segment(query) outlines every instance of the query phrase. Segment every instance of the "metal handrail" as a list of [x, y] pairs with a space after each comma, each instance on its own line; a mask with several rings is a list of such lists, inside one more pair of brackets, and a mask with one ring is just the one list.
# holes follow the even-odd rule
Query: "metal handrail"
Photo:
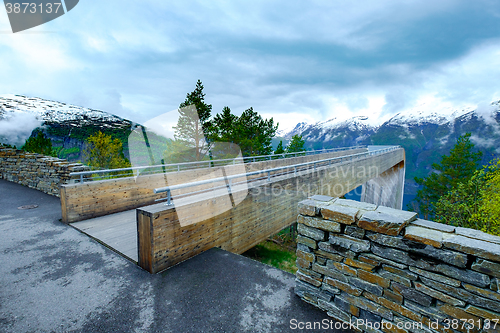
[[69, 174], [70, 177], [79, 176], [81, 184], [83, 183], [86, 175], [100, 174], [139, 170], [158, 168], [167, 168], [176, 167], [178, 173], [181, 169], [181, 166], [188, 166], [198, 164], [208, 164], [209, 169], [213, 164], [223, 162], [233, 162], [233, 166], [238, 161], [244, 162], [250, 160], [254, 163], [259, 159], [265, 158], [265, 160], [271, 160], [274, 158], [282, 158], [289, 155], [295, 155], [296, 158], [299, 154], [305, 156], [331, 152], [351, 150], [355, 149], [366, 148], [366, 146], [353, 146], [351, 147], [346, 147], [317, 150], [299, 152], [278, 154], [243, 157], [239, 157], [232, 159], [225, 159], [211, 160], [188, 162], [169, 164], [164, 164], [149, 166], [144, 166], [124, 168], [87, 171], [73, 172]]
[[294, 168], [294, 173], [297, 174], [297, 168], [300, 167], [313, 165], [314, 169], [316, 169], [317, 164], [327, 162], [331, 165], [332, 160], [338, 160], [341, 162], [345, 160], [351, 161], [355, 158], [359, 159], [363, 156], [370, 156], [377, 155], [392, 151], [402, 147], [398, 145], [378, 150], [365, 152], [351, 155], [337, 157], [316, 161], [309, 162], [293, 165], [261, 170], [235, 175], [228, 176], [181, 184], [153, 189], [155, 194], [167, 192], [167, 205], [172, 205], [171, 200], [171, 191], [190, 187], [208, 184], [216, 182], [228, 181], [228, 186], [230, 192], [231, 190], [231, 181], [234, 179], [267, 173], [267, 180], [270, 181], [271, 177], [271, 172], [274, 172]]

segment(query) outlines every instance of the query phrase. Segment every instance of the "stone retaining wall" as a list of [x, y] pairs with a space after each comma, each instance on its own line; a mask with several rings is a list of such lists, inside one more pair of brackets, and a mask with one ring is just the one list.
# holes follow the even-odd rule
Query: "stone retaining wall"
[[362, 332], [500, 332], [500, 272], [500, 238], [471, 229], [460, 228], [419, 219], [413, 213], [365, 203], [322, 196], [315, 196], [299, 203], [297, 263], [298, 267], [295, 292], [305, 301], [327, 312], [329, 316], [342, 322], [350, 323], [352, 330]]
[[60, 193], [59, 186], [69, 181], [69, 173], [74, 172], [87, 170], [89, 168], [79, 163], [71, 163], [65, 160], [33, 153], [29, 153], [19, 150], [0, 147], [0, 178], [36, 189], [45, 193], [59, 197]]

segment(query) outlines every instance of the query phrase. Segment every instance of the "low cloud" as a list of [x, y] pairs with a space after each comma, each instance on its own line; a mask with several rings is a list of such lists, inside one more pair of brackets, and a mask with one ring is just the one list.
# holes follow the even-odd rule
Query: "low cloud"
[[0, 142], [12, 145], [16, 145], [18, 147], [24, 144], [27, 138], [29, 138], [33, 130], [38, 127], [41, 126], [42, 122], [36, 118], [36, 116], [32, 114], [20, 112], [16, 112], [11, 115], [0, 120]]

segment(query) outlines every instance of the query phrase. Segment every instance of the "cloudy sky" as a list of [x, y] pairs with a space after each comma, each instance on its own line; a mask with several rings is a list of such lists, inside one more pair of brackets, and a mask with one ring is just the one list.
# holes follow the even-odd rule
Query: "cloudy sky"
[[0, 94], [11, 93], [46, 98], [107, 111], [138, 122], [143, 122], [176, 108], [194, 88], [197, 79], [201, 79], [205, 87], [206, 99], [217, 113], [227, 104], [237, 115], [250, 106], [266, 117], [273, 116], [285, 129], [301, 121], [311, 122], [364, 114], [382, 120], [398, 112], [411, 112], [420, 108], [444, 109], [469, 107], [500, 99], [500, 7], [497, 0], [346, 1], [216, 0], [205, 1], [115, 0], [82, 0], [71, 12], [51, 22], [24, 32], [12, 34], [6, 12], [0, 8]]

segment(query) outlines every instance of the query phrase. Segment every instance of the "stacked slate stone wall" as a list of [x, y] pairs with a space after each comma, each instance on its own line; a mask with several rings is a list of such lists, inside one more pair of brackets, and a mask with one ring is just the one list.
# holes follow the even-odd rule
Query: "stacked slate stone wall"
[[59, 186], [70, 181], [70, 172], [75, 172], [88, 170], [88, 167], [78, 163], [71, 163], [66, 160], [32, 153], [28, 153], [20, 150], [0, 147], [0, 178], [36, 189], [45, 193], [59, 197], [60, 195]]
[[296, 294], [305, 301], [327, 312], [329, 316], [343, 322], [348, 322], [354, 331], [369, 332], [500, 332], [500, 238], [476, 230], [456, 227], [418, 219], [415, 213], [359, 202], [322, 196], [315, 196], [299, 203]]

